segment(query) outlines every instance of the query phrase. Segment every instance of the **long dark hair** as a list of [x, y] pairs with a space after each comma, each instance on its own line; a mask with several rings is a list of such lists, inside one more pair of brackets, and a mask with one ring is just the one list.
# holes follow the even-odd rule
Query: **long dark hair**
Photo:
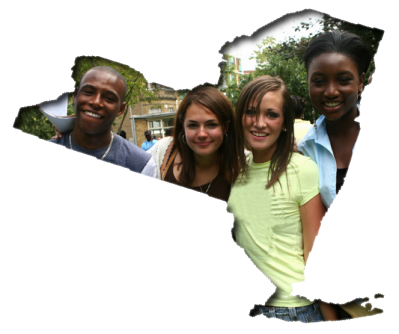
[[286, 131], [281, 131], [279, 138], [277, 140], [277, 147], [272, 157], [268, 173], [268, 182], [265, 189], [271, 188], [279, 178], [286, 170], [291, 158], [294, 147], [293, 146], [294, 118], [290, 93], [283, 80], [278, 77], [273, 77], [265, 75], [257, 78], [248, 83], [243, 89], [238, 99], [236, 107], [236, 118], [237, 142], [241, 172], [246, 175], [248, 166], [244, 154], [244, 147], [251, 150], [245, 139], [242, 120], [245, 113], [253, 103], [256, 105], [256, 113], [258, 118], [260, 104], [263, 97], [267, 92], [273, 91], [277, 91], [281, 93], [283, 98], [283, 114]]
[[220, 171], [227, 182], [231, 184], [235, 181], [239, 173], [238, 153], [235, 140], [236, 136], [235, 119], [233, 108], [230, 102], [223, 93], [211, 86], [198, 86], [189, 92], [185, 97], [179, 106], [175, 119], [174, 136], [174, 144], [181, 155], [182, 161], [182, 169], [179, 178], [179, 182], [184, 186], [188, 187], [193, 181], [195, 177], [195, 162], [193, 152], [189, 146], [183, 142], [182, 137], [184, 134], [184, 120], [188, 107], [195, 103], [206, 108], [216, 115], [219, 122], [224, 130], [228, 127], [227, 136], [225, 135], [222, 145], [218, 148], [218, 160], [220, 167]]

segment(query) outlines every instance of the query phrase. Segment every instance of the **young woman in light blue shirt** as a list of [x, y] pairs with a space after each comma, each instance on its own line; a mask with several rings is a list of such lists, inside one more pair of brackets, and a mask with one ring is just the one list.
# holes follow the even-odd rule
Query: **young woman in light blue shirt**
[[[308, 47], [304, 57], [308, 80], [310, 99], [314, 106], [322, 115], [315, 123], [314, 127], [302, 138], [298, 145], [298, 149], [317, 163], [319, 171], [319, 185], [321, 198], [327, 209], [331, 206], [344, 181], [351, 159], [352, 155], [360, 130], [360, 126], [356, 119], [359, 115], [358, 105], [364, 88], [365, 75], [371, 62], [372, 56], [369, 48], [360, 37], [352, 33], [337, 31], [331, 31], [318, 36]], [[337, 310], [339, 319], [346, 319], [355, 316], [356, 309], [340, 306]], [[364, 300], [360, 298], [351, 302], [360, 305]]]

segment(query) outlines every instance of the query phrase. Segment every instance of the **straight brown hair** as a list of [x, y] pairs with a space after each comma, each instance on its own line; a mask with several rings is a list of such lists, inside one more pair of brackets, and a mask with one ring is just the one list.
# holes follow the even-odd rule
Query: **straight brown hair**
[[244, 152], [244, 148], [251, 150], [245, 139], [243, 128], [243, 116], [250, 107], [256, 105], [256, 113], [258, 118], [260, 104], [263, 97], [267, 92], [273, 91], [277, 91], [281, 93], [283, 98], [283, 114], [286, 131], [281, 131], [279, 138], [277, 140], [277, 147], [272, 157], [268, 173], [268, 182], [265, 189], [269, 189], [276, 181], [280, 183], [279, 178], [286, 170], [291, 158], [294, 147], [293, 134], [294, 136], [294, 117], [290, 93], [283, 80], [278, 77], [273, 77], [265, 75], [257, 78], [249, 82], [243, 89], [238, 99], [236, 107], [236, 116], [237, 144], [239, 155], [240, 170], [243, 175], [246, 175], [248, 166]]
[[188, 187], [193, 181], [195, 177], [195, 161], [193, 152], [189, 146], [183, 142], [182, 137], [185, 134], [184, 129], [184, 119], [188, 108], [193, 104], [197, 104], [206, 108], [216, 115], [219, 122], [224, 130], [228, 127], [227, 136], [225, 135], [222, 145], [218, 148], [218, 161], [220, 165], [220, 171], [223, 175], [224, 179], [230, 184], [234, 183], [239, 173], [239, 169], [238, 156], [235, 138], [236, 138], [235, 119], [234, 111], [232, 105], [225, 95], [217, 89], [211, 86], [202, 85], [194, 88], [185, 96], [178, 109], [175, 120], [174, 129], [174, 144], [181, 156], [182, 160], [182, 170], [178, 180], [183, 186]]

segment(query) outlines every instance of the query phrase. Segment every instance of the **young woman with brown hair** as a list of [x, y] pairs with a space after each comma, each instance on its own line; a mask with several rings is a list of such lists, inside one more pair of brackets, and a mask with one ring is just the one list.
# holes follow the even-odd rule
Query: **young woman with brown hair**
[[[301, 296], [291, 296], [292, 284], [304, 280], [304, 268], [325, 212], [319, 192], [317, 165], [310, 159], [294, 151], [293, 132], [294, 116], [292, 110], [292, 103], [289, 91], [281, 79], [268, 76], [262, 76], [248, 83], [241, 92], [236, 108], [236, 119], [237, 141], [241, 173], [233, 187], [228, 202], [228, 210], [234, 214], [235, 221], [233, 231], [238, 245], [242, 247], [253, 262], [272, 282], [277, 289], [264, 306], [257, 306], [249, 313], [253, 316], [260, 314], [288, 321], [312, 322], [336, 319], [334, 309], [323, 302], [311, 301]], [[246, 161], [244, 154], [244, 146], [252, 152]]]
[[198, 86], [188, 93], [180, 104], [175, 120], [173, 137], [165, 138], [148, 151], [153, 157], [158, 167], [158, 178], [182, 186], [205, 193], [212, 197], [227, 201], [230, 193], [231, 184], [235, 181], [239, 172], [238, 154], [235, 139], [236, 134], [234, 112], [231, 104], [224, 94], [212, 86]]

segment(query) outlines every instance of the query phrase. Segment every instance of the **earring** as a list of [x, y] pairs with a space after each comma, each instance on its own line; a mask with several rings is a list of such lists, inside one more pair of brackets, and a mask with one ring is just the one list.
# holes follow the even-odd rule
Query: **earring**
[[315, 116], [315, 112], [313, 108], [312, 111], [314, 128], [316, 134], [316, 138], [318, 139], [317, 132], [317, 126]]
[[223, 142], [226, 143], [228, 140], [228, 134], [226, 133], [224, 137], [225, 137]]
[[284, 132], [287, 132], [287, 129], [283, 129]]
[[182, 142], [187, 145], [187, 142], [185, 140], [185, 135], [182, 135]]

